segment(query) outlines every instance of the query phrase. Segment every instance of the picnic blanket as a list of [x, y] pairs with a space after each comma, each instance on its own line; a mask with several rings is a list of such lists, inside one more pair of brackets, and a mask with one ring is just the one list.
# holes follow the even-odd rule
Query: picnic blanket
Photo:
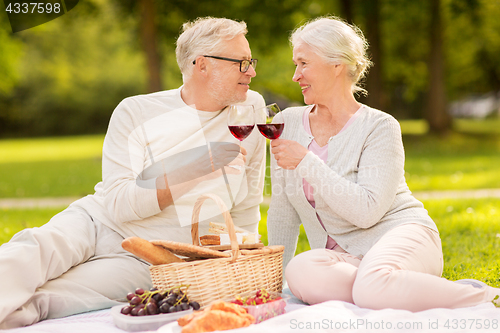
[[[500, 310], [490, 303], [485, 303], [472, 307], [457, 309], [435, 309], [413, 313], [409, 311], [389, 309], [379, 310], [372, 310], [361, 308], [349, 303], [337, 301], [330, 301], [308, 307], [293, 296], [287, 305], [285, 314], [249, 327], [223, 332], [254, 333], [318, 332], [393, 332], [397, 333], [418, 332], [500, 332]], [[28, 327], [6, 330], [2, 332], [9, 333], [125, 333], [114, 325], [109, 309], [80, 314], [58, 319], [46, 320]], [[158, 329], [157, 333], [180, 333], [180, 328], [175, 321]]]

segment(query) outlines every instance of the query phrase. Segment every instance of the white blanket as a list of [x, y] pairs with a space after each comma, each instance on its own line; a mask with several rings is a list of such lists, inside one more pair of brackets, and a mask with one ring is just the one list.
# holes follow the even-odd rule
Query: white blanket
[[[500, 332], [500, 310], [490, 303], [486, 303], [473, 307], [457, 309], [435, 309], [414, 313], [408, 311], [388, 309], [382, 310], [374, 310], [364, 309], [348, 303], [337, 301], [331, 301], [311, 306], [306, 306], [293, 298], [287, 305], [285, 314], [246, 328], [230, 331], [241, 333], [255, 333], [314, 332], [391, 332], [399, 333], [420, 332]], [[123, 333], [124, 331], [114, 326], [110, 310], [101, 310], [58, 319], [46, 320], [28, 327], [3, 331], [7, 333]], [[160, 328], [156, 333], [176, 333], [181, 331], [175, 321]]]

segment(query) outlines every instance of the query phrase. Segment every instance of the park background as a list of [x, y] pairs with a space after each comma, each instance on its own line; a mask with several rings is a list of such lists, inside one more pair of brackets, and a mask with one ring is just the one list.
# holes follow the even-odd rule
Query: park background
[[[300, 88], [291, 79], [294, 70], [288, 38], [290, 32], [308, 19], [325, 15], [337, 15], [360, 27], [370, 42], [369, 54], [374, 64], [365, 82], [369, 97], [359, 97], [360, 101], [389, 113], [401, 122], [406, 153], [405, 177], [411, 190], [422, 200], [441, 231], [445, 263], [444, 277], [453, 279], [475, 277], [500, 287], [500, 200], [497, 194], [500, 188], [500, 60], [500, 0], [329, 0], [239, 0], [198, 1], [186, 0], [85, 0], [61, 17], [40, 26], [13, 34], [4, 7], [0, 4], [0, 154], [0, 243], [6, 242], [20, 229], [42, 225], [74, 199], [93, 193], [93, 187], [101, 178], [101, 146], [111, 113], [122, 99], [129, 96], [178, 87], [183, 82], [175, 60], [175, 41], [183, 22], [202, 16], [226, 17], [247, 22], [253, 58], [258, 58], [257, 77], [252, 80], [251, 88], [261, 93], [268, 102], [277, 102], [282, 108], [303, 103]], [[266, 243], [266, 214], [270, 189], [267, 182], [260, 231]], [[307, 239], [302, 231], [297, 253], [309, 249]], [[51, 198], [65, 198], [47, 205]]]

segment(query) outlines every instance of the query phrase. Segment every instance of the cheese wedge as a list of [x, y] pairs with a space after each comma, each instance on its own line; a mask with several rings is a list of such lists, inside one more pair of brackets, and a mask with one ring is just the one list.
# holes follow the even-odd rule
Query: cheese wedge
[[[226, 225], [221, 223], [211, 222], [209, 224], [209, 233], [214, 234], [219, 234], [228, 233], [228, 231]], [[248, 233], [248, 231], [236, 226], [235, 227], [235, 232], [238, 233]]]

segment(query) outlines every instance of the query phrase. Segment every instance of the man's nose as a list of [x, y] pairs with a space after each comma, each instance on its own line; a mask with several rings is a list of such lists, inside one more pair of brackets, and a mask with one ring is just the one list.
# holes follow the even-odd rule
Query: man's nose
[[245, 74], [250, 76], [251, 77], [255, 77], [256, 75], [256, 71], [252, 65], [250, 65], [247, 71], [246, 73], [245, 71]]

